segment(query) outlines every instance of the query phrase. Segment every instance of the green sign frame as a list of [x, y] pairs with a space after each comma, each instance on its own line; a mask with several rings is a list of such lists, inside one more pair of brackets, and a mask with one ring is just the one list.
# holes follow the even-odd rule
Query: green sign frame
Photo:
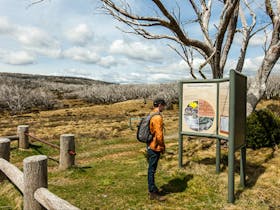
[[206, 80], [190, 80], [180, 81], [179, 86], [180, 93], [179, 102], [179, 135], [178, 144], [179, 148], [178, 153], [178, 159], [179, 167], [183, 167], [183, 136], [198, 136], [203, 137], [216, 138], [216, 172], [220, 173], [221, 140], [225, 140], [228, 141], [228, 202], [233, 203], [235, 199], [234, 192], [234, 166], [235, 152], [240, 149], [240, 185], [245, 188], [246, 148], [246, 109], [247, 77], [234, 70], [230, 70], [230, 78]]

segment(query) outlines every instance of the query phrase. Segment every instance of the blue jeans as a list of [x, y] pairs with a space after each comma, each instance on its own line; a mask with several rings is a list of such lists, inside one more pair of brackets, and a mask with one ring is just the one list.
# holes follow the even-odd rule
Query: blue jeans
[[160, 152], [156, 152], [149, 148], [147, 149], [148, 155], [148, 164], [149, 162], [148, 171], [148, 188], [149, 192], [157, 192], [158, 190], [158, 189], [155, 184], [155, 175], [158, 163], [160, 156]]

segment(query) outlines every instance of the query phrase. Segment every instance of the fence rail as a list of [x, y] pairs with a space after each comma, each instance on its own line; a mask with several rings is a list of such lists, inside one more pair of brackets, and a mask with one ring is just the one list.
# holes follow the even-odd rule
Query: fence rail
[[19, 137], [16, 135], [12, 135], [14, 136], [4, 136], [0, 138], [6, 138], [11, 140], [9, 141], [14, 141], [19, 140]]
[[[0, 181], [2, 181], [4, 178], [5, 175], [21, 192], [23, 192], [23, 173], [15, 166], [6, 160], [2, 158], [0, 158], [0, 172], [1, 170], [3, 174], [0, 176], [2, 176]], [[1, 141], [0, 143], [1, 145]]]
[[[14, 140], [19, 140], [19, 148], [26, 149], [29, 147], [29, 138], [28, 132], [28, 127], [24, 126], [18, 126], [18, 136], [8, 136], [6, 138], [0, 137], [0, 182], [7, 178], [23, 193], [23, 204], [24, 202], [23, 210], [36, 210], [47, 209], [58, 210], [63, 209], [76, 210], [80, 209], [52, 193], [47, 189], [48, 172], [47, 174], [47, 156], [43, 155], [39, 155], [28, 157], [23, 160], [23, 172], [11, 163], [9, 162], [10, 158], [10, 145], [11, 141], [10, 137]], [[60, 148], [56, 144], [56, 149], [60, 149], [60, 161], [59, 169], [66, 169], [73, 165], [74, 165], [75, 149], [74, 134], [65, 134], [60, 136]]]
[[54, 194], [49, 191], [48, 189], [44, 188], [40, 188], [36, 190], [34, 194], [34, 198], [43, 206], [48, 209], [67, 210], [77, 210], [79, 209], [68, 202], [60, 198]]
[[34, 139], [37, 141], [38, 141], [52, 147], [53, 148], [58, 149], [59, 151], [60, 147], [56, 145], [46, 141], [37, 137], [36, 136], [29, 133], [25, 133], [25, 135]]

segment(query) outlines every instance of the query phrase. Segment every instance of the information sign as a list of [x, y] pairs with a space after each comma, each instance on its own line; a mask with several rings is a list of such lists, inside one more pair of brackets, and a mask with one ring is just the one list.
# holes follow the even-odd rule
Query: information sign
[[182, 126], [182, 131], [187, 132], [214, 134], [216, 133], [216, 106], [217, 88], [217, 84], [213, 83], [192, 83], [188, 84], [183, 84], [183, 98], [182, 105], [183, 109], [181, 114], [183, 119]]

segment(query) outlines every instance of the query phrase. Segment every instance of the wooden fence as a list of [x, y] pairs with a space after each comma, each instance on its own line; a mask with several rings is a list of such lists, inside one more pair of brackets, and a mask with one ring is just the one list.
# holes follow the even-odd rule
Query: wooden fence
[[59, 166], [60, 169], [66, 169], [74, 165], [75, 165], [75, 154], [76, 156], [75, 149], [75, 142], [74, 135], [72, 134], [64, 134], [60, 136], [60, 146], [51, 143], [47, 141], [41, 139], [29, 133], [29, 126], [27, 125], [19, 125], [17, 128], [17, 135], [9, 136], [5, 136], [2, 138], [6, 138], [11, 140], [12, 141], [18, 141], [18, 145], [19, 149], [28, 149], [30, 145], [30, 141], [31, 139], [34, 141], [38, 141], [60, 151]]
[[[29, 141], [28, 126], [18, 126], [18, 136], [0, 137], [0, 182], [7, 178], [23, 193], [23, 210], [39, 210], [43, 209], [60, 210], [64, 209], [75, 210], [79, 209], [52, 193], [47, 189], [48, 185], [47, 160], [47, 156], [43, 155], [39, 155], [28, 157], [23, 160], [23, 172], [21, 171], [15, 166], [9, 162], [10, 158], [10, 141], [19, 140], [19, 149], [27, 149], [29, 146]], [[65, 169], [73, 165], [74, 165], [74, 158], [75, 150], [74, 135], [70, 134], [65, 134], [60, 136], [60, 160], [59, 169]]]

